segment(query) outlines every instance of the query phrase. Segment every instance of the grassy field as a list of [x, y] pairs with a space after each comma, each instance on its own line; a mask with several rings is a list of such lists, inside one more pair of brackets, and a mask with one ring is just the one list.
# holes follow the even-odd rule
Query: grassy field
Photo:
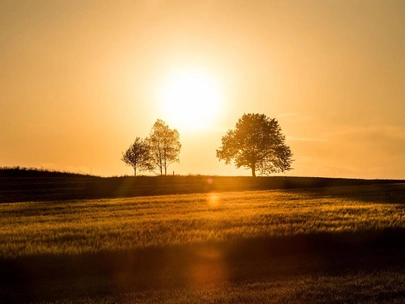
[[6, 203], [0, 204], [0, 284], [0, 302], [9, 303], [33, 302], [38, 303], [117, 303], [150, 302], [171, 303], [230, 302], [234, 303], [261, 302], [309, 303], [352, 302], [384, 303], [405, 301], [404, 271], [405, 235], [405, 185], [381, 183], [371, 185], [262, 191], [224, 192], [108, 199]]
[[[405, 229], [405, 205], [399, 203], [399, 194], [405, 194], [405, 187], [401, 185], [393, 186], [363, 186], [359, 194], [359, 187], [347, 187], [315, 191], [302, 190], [288, 191], [270, 191], [242, 192], [163, 196], [60, 202], [29, 202], [5, 204], [1, 205], [2, 216], [0, 220], [1, 232], [0, 257], [5, 258], [50, 254], [55, 255], [93, 253], [103, 251], [129, 250], [206, 243], [226, 243], [248, 239], [286, 237], [305, 235], [318, 235], [324, 233], [354, 233], [375, 232], [390, 229]], [[373, 201], [362, 199], [372, 197]]]

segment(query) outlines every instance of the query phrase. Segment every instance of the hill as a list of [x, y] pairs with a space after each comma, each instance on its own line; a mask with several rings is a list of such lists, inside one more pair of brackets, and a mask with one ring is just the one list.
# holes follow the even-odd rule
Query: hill
[[193, 176], [170, 176], [102, 177], [65, 172], [20, 168], [0, 168], [0, 202], [35, 201], [63, 200], [80, 199], [111, 198], [139, 196], [217, 192], [266, 190], [281, 189], [312, 188], [326, 188], [340, 186], [366, 185], [396, 183], [404, 183], [404, 180], [374, 180], [307, 177], [284, 177], [280, 176], [266, 177], [252, 177], [206, 176], [201, 175]]
[[32, 178], [37, 177], [35, 178], [52, 177], [97, 177], [91, 175], [71, 172], [65, 171], [60, 171], [43, 169], [33, 168], [21, 167], [17, 166], [15, 167], [0, 167], [0, 178]]

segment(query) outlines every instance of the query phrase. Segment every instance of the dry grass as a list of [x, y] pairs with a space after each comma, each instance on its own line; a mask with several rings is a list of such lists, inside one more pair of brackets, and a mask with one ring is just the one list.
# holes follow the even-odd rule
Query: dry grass
[[[114, 199], [42, 202], [25, 202], [0, 205], [0, 303], [231, 303], [350, 303], [354, 302], [379, 303], [403, 303], [405, 298], [404, 279], [403, 238], [405, 234], [405, 188], [402, 184], [385, 185], [338, 187], [320, 189], [215, 193]], [[278, 246], [285, 249], [274, 251]]]
[[75, 302], [69, 300], [65, 303], [174, 303], [291, 303], [403, 303], [404, 290], [399, 282], [405, 280], [405, 275], [397, 272], [386, 271], [386, 272], [370, 274], [360, 273], [348, 275], [336, 276], [314, 277], [310, 276], [296, 277], [282, 280], [250, 281], [239, 282], [238, 284], [224, 284], [201, 289], [168, 289], [164, 290], [121, 294], [117, 296], [109, 296], [94, 298], [75, 299]]
[[380, 187], [371, 186], [355, 187], [344, 187], [333, 189], [331, 193], [319, 190], [303, 191], [266, 191], [219, 193], [94, 200], [59, 202], [25, 202], [0, 205], [0, 257], [5, 259], [26, 256], [96, 253], [102, 251], [131, 250], [156, 246], [160, 247], [213, 242], [229, 242], [260, 237], [307, 235], [325, 232], [348, 232], [377, 231], [388, 228], [395, 228], [405, 229], [405, 198], [402, 184], [393, 188], [401, 191], [394, 192], [395, 200], [386, 197], [389, 193], [382, 193]]

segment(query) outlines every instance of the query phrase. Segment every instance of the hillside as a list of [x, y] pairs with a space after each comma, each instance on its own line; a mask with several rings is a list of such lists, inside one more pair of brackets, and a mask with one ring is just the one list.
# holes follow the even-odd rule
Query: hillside
[[404, 183], [404, 180], [372, 180], [333, 178], [301, 177], [240, 177], [212, 176], [153, 176], [123, 177], [101, 177], [64, 172], [19, 168], [1, 168], [0, 173], [0, 202], [59, 200], [108, 198], [176, 194], [181, 194], [217, 192], [267, 190], [278, 189], [313, 188], [324, 188], [341, 186], [383, 184], [394, 183]]

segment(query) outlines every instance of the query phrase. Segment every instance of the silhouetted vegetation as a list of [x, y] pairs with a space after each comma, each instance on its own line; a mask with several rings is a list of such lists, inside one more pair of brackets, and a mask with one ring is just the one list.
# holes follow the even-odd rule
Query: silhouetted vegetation
[[282, 132], [277, 120], [267, 117], [263, 114], [244, 114], [237, 122], [234, 130], [230, 130], [222, 138], [222, 146], [216, 152], [219, 160], [224, 160], [226, 164], [230, 164], [232, 160], [237, 168], [243, 167], [251, 169], [252, 174], [255, 178], [257, 170], [262, 175], [268, 175], [272, 173], [281, 172], [291, 169], [292, 155], [290, 148], [285, 143], [285, 137]]
[[179, 132], [175, 129], [173, 130], [168, 127], [163, 120], [158, 119], [153, 126], [149, 136], [146, 140], [149, 144], [151, 155], [151, 162], [155, 172], [160, 173], [160, 175], [167, 175], [167, 170], [170, 164], [175, 162], [179, 162], [179, 155], [181, 147], [179, 136]]
[[353, 185], [366, 185], [377, 184], [382, 185], [395, 182], [401, 183], [405, 181], [383, 180], [341, 179], [327, 178], [295, 177], [282, 177], [278, 176], [268, 177], [232, 177], [195, 175], [197, 176], [148, 176], [126, 177], [111, 177], [105, 178], [87, 175], [31, 169], [0, 169], [0, 202], [35, 201], [64, 200], [78, 199], [109, 198], [174, 194], [181, 194], [215, 192], [263, 190], [278, 189], [313, 188], [324, 188]]
[[44, 177], [50, 177], [54, 178], [65, 177], [85, 178], [92, 177], [97, 177], [92, 175], [73, 172], [65, 171], [52, 170], [39, 168], [31, 168], [16, 166], [13, 167], [0, 167], [0, 178], [22, 178], [39, 177], [43, 178]]
[[127, 150], [122, 156], [122, 161], [126, 164], [134, 168], [134, 176], [138, 175], [137, 174], [137, 170], [142, 171], [149, 171], [154, 169], [151, 163], [151, 156], [150, 147], [146, 141], [138, 137], [137, 136], [134, 142]]
[[172, 130], [168, 127], [163, 120], [158, 119], [153, 126], [149, 136], [144, 140], [138, 137], [136, 138], [134, 142], [124, 154], [123, 152], [122, 161], [134, 168], [134, 175], [136, 176], [137, 167], [142, 171], [150, 171], [162, 175], [167, 175], [167, 170], [170, 164], [174, 162], [179, 162], [179, 156], [181, 145], [179, 138], [179, 133], [176, 129]]

